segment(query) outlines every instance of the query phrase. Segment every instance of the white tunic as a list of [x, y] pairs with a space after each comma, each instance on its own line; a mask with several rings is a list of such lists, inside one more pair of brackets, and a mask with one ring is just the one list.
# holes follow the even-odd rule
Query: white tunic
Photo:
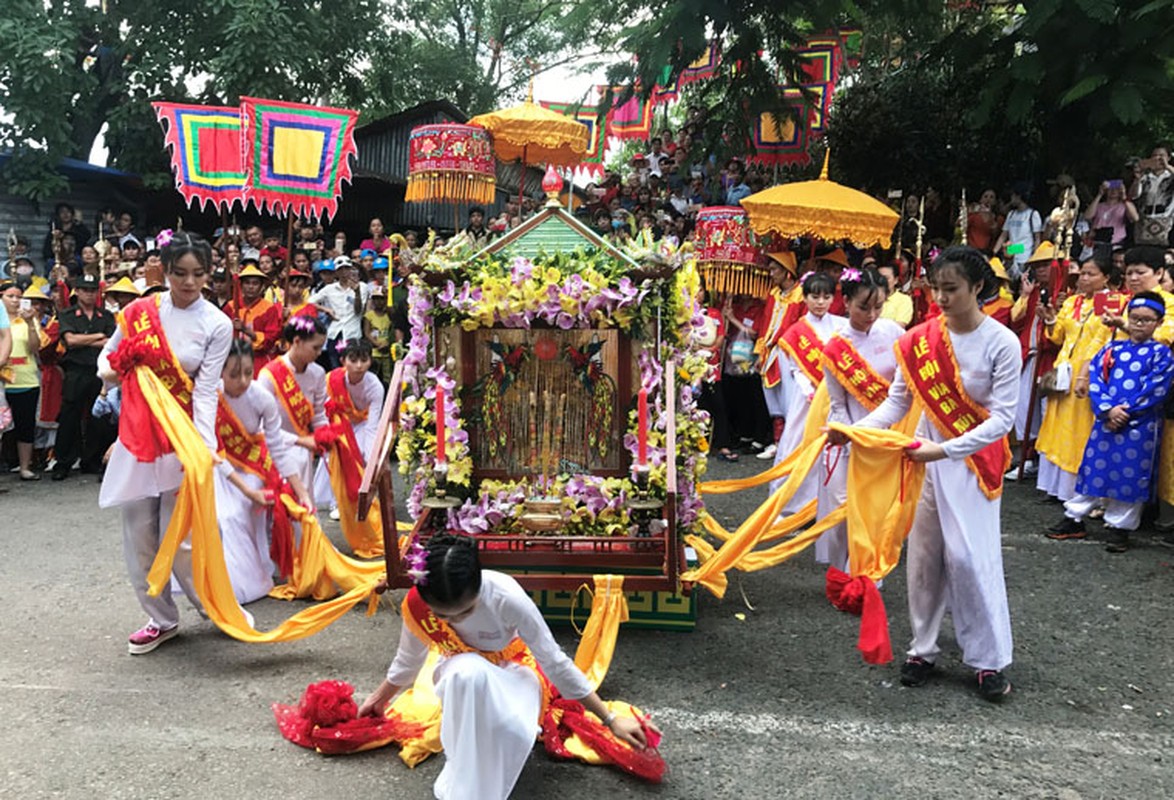
[[[369, 370], [357, 384], [346, 381], [349, 396], [356, 409], [368, 411], [367, 419], [353, 425], [357, 443], [365, 461], [369, 454], [378, 425], [384, 398], [384, 389], [378, 378]], [[319, 461], [314, 478], [314, 499], [317, 504], [336, 506], [329, 477], [327, 456]]]
[[[300, 434], [277, 395], [277, 389], [267, 372], [263, 371], [258, 380], [259, 384], [275, 398], [279, 412], [284, 441], [290, 448], [290, 458], [296, 462], [296, 468], [289, 472], [297, 472], [307, 487], [311, 485], [312, 479], [313, 453], [295, 443]], [[279, 357], [291, 371], [297, 384], [313, 408], [313, 417], [311, 423], [311, 431], [327, 425], [324, 407], [326, 396], [325, 370], [317, 363], [311, 362], [302, 372], [298, 372], [289, 359], [289, 355], [285, 354]]]
[[[878, 375], [891, 383], [897, 368], [896, 357], [893, 346], [906, 331], [894, 321], [882, 318], [877, 320], [868, 331], [862, 332], [848, 326], [840, 333], [857, 351]], [[820, 479], [817, 489], [818, 518], [825, 516], [847, 500], [847, 469], [851, 446], [827, 448], [818, 472]], [[834, 376], [825, 370], [825, 378], [830, 401], [829, 421], [852, 425], [868, 416], [867, 410]], [[819, 563], [827, 563], [845, 572], [849, 572], [846, 524], [842, 523], [825, 532], [815, 543], [815, 560]]]
[[[1002, 669], [1012, 662], [1012, 638], [1003, 570], [1000, 529], [1000, 499], [987, 499], [964, 459], [1005, 436], [1011, 430], [1018, 404], [1021, 353], [1019, 341], [1007, 327], [986, 317], [975, 330], [965, 334], [950, 334], [964, 389], [975, 402], [989, 411], [989, 418], [964, 435], [947, 440], [923, 414], [916, 433], [920, 438], [941, 443], [947, 458], [926, 464], [926, 478], [908, 542], [908, 597], [913, 638], [908, 654], [933, 661], [940, 651], [937, 640], [944, 612], [949, 607], [965, 663], [976, 669]], [[889, 428], [902, 418], [914, 400], [902, 373], [897, 371], [887, 400], [874, 413], [857, 423], [862, 427]]]
[[[476, 606], [469, 616], [450, 625], [466, 644], [481, 650], [491, 652], [502, 650], [516, 637], [520, 637], [529, 647], [540, 667], [564, 698], [578, 700], [590, 694], [592, 690], [585, 677], [557, 643], [536, 605], [513, 577], [493, 570], [483, 570], [481, 587]], [[428, 654], [429, 644], [417, 638], [405, 625], [402, 629], [397, 653], [387, 672], [387, 680], [396, 686], [407, 687], [413, 683]], [[442, 658], [437, 674], [438, 681], [443, 671], [446, 659]]]
[[[509, 796], [532, 750], [538, 730], [542, 696], [536, 674], [528, 668], [512, 662], [496, 666], [477, 653], [464, 653], [441, 658], [434, 674], [435, 690], [441, 702], [441, 738], [446, 764], [434, 785], [434, 795], [441, 800], [502, 800]], [[582, 699], [592, 691], [584, 675], [558, 645], [533, 602], [512, 576], [484, 570], [477, 605], [468, 617], [451, 625], [464, 642], [482, 651], [500, 651], [518, 636], [528, 645], [541, 669], [566, 699]], [[398, 651], [387, 673], [387, 680], [398, 687], [411, 686], [426, 658], [429, 646], [404, 627], [401, 631]]]
[[[216, 452], [215, 418], [218, 400], [217, 388], [232, 339], [232, 323], [219, 309], [202, 297], [183, 309], [174, 307], [170, 291], [161, 295], [159, 313], [165, 336], [181, 367], [192, 379], [193, 418], [197, 431], [211, 452]], [[152, 462], [141, 462], [116, 441], [100, 491], [99, 506], [105, 508], [148, 497], [154, 497], [178, 488], [182, 479], [182, 469], [175, 453], [167, 454]], [[98, 371], [110, 370], [109, 358], [123, 339], [120, 327], [103, 348], [98, 360]]]
[[[789, 372], [790, 380], [787, 390], [787, 402], [786, 425], [777, 447], [774, 464], [778, 464], [791, 454], [802, 442], [811, 400], [816, 389], [804, 370], [788, 356], [781, 366]], [[824, 343], [848, 326], [847, 319], [838, 315], [826, 314], [818, 318], [809, 312], [803, 318]], [[815, 497], [817, 476], [813, 471], [784, 508], [783, 515], [795, 513]], [[782, 485], [783, 481], [777, 480], [771, 483], [770, 490], [773, 495]]]
[[[273, 587], [274, 565], [269, 557], [270, 514], [253, 503], [223, 474], [218, 471], [215, 482], [218, 518], [228, 572], [238, 603], [248, 603], [266, 595]], [[275, 398], [255, 383], [251, 383], [239, 397], [225, 396], [227, 403], [240, 420], [244, 429], [251, 435], [262, 431], [276, 469], [284, 476], [296, 471], [299, 464], [281, 428], [280, 413]], [[241, 478], [253, 489], [262, 489], [263, 481], [253, 474], [240, 471]]]

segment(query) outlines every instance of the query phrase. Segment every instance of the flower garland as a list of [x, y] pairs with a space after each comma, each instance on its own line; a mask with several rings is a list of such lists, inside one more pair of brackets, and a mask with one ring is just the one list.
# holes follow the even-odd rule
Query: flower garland
[[638, 284], [625, 275], [616, 279], [602, 271], [601, 256], [592, 256], [579, 252], [575, 261], [553, 256], [536, 264], [526, 257], [518, 257], [509, 262], [487, 258], [467, 268], [469, 277], [459, 286], [451, 279], [437, 297], [438, 304], [450, 311], [465, 330], [496, 326], [530, 329], [537, 321], [566, 331], [575, 328], [616, 326], [628, 332], [641, 316], [640, 309], [652, 290], [652, 281], [644, 280]]
[[[663, 361], [672, 357], [677, 369], [678, 528], [683, 534], [698, 528], [702, 504], [696, 488], [707, 466], [709, 415], [697, 407], [694, 389], [711, 369], [696, 339], [707, 323], [700, 297], [700, 278], [690, 254], [666, 246], [660, 256], [673, 262], [671, 277], [633, 279], [628, 273], [630, 266], [603, 253], [578, 251], [530, 258], [483, 257], [474, 263], [455, 264], [447, 255], [422, 264], [423, 271], [443, 272], [452, 276], [434, 296], [419, 275], [410, 277], [408, 299], [411, 340], [407, 355], [400, 441], [396, 447], [402, 473], [416, 476], [407, 506], [413, 518], [421, 515], [423, 498], [434, 488], [435, 438], [434, 401], [437, 384], [444, 388], [450, 483], [471, 489], [472, 462], [452, 379], [444, 366], [427, 368], [431, 325], [457, 324], [466, 330], [497, 326], [527, 329], [541, 325], [562, 329], [617, 327], [636, 340], [654, 332], [658, 317], [664, 332], [660, 353], [650, 343], [637, 353], [641, 385], [649, 391], [652, 422], [649, 433], [650, 487], [663, 497], [666, 475]], [[626, 503], [635, 487], [630, 479], [585, 475], [559, 476], [541, 493], [561, 497], [565, 535], [628, 536], [639, 532]], [[449, 511], [448, 525], [471, 534], [523, 533], [520, 521], [526, 499], [538, 489], [526, 478], [512, 481], [482, 480], [460, 506]], [[623, 443], [634, 457], [636, 446], [636, 413], [631, 410]]]
[[444, 389], [445, 397], [444, 408], [446, 437], [447, 482], [450, 486], [469, 487], [472, 474], [472, 460], [456, 394], [456, 384], [443, 366], [426, 369], [431, 341], [429, 315], [432, 306], [428, 291], [419, 278], [412, 275], [409, 284], [408, 314], [411, 336], [404, 371], [405, 392], [401, 402], [401, 431], [396, 448], [401, 474], [414, 473], [415, 482], [407, 501], [409, 514], [416, 519], [423, 513], [423, 500], [429, 489], [435, 489], [436, 443], [436, 389], [438, 385]]

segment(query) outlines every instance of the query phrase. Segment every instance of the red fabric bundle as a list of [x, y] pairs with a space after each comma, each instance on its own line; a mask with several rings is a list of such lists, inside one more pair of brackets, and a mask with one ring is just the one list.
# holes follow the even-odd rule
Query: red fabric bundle
[[341, 424], [334, 424], [321, 427], [313, 431], [313, 438], [319, 454], [323, 452], [331, 446], [341, 436], [345, 434], [345, 426]]
[[272, 708], [277, 724], [284, 738], [296, 744], [328, 755], [351, 753], [421, 736], [426, 726], [406, 723], [397, 714], [388, 718], [368, 717], [356, 718], [358, 708], [353, 699], [353, 687], [342, 681], [322, 681], [308, 686], [298, 706], [273, 703]]
[[861, 620], [857, 645], [867, 663], [874, 664], [884, 664], [893, 661], [892, 650], [885, 607], [874, 582], [866, 576], [852, 577], [834, 567], [829, 567], [826, 576], [826, 595], [833, 605], [839, 610], [861, 616]]
[[137, 366], [144, 365], [151, 366], [154, 349], [139, 337], [126, 337], [109, 357], [110, 366], [121, 376], [121, 402], [118, 437], [126, 449], [141, 462], [150, 462], [173, 450], [161, 425], [151, 411], [134, 374]]
[[587, 716], [581, 703], [561, 698], [554, 698], [543, 720], [543, 741], [549, 755], [561, 759], [575, 758], [565, 747], [565, 738], [576, 735], [607, 762], [634, 776], [653, 783], [661, 783], [666, 770], [665, 762], [656, 749], [652, 738], [649, 739], [650, 746], [643, 751], [637, 750], [615, 737], [607, 727]]

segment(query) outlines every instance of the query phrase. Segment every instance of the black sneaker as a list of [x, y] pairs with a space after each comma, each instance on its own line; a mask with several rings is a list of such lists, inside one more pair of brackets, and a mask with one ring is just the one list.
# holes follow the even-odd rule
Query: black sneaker
[[1129, 550], [1129, 535], [1127, 531], [1117, 528], [1106, 526], [1104, 530], [1106, 534], [1106, 543], [1104, 548], [1107, 552], [1114, 553], [1123, 553]]
[[1174, 533], [1168, 533], [1164, 536], [1154, 540], [1156, 544], [1168, 548], [1174, 548]]
[[977, 672], [978, 688], [979, 695], [984, 699], [993, 702], [1001, 702], [1006, 695], [1010, 694], [1012, 687], [1010, 682], [1002, 671], [994, 670], [981, 670]]
[[1046, 537], [1055, 540], [1082, 539], [1087, 536], [1086, 530], [1083, 521], [1074, 520], [1064, 515], [1057, 523], [1050, 526], [1046, 529]]
[[909, 657], [902, 666], [900, 672], [900, 681], [904, 686], [913, 687], [921, 686], [925, 684], [935, 669], [934, 663], [920, 657]]

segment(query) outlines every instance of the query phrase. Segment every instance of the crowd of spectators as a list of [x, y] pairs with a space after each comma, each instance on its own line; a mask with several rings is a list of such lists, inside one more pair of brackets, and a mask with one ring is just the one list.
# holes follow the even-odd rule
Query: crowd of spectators
[[[101, 473], [101, 454], [113, 438], [113, 425], [91, 413], [99, 387], [93, 372], [94, 357], [115, 328], [114, 313], [128, 302], [163, 285], [157, 228], [142, 229], [132, 212], [101, 208], [89, 223], [71, 204], [58, 203], [37, 251], [26, 237], [9, 237], [7, 259], [0, 267], [3, 324], [0, 328], [0, 430], [6, 429], [4, 460], [27, 481], [48, 469], [63, 479], [72, 467]], [[374, 371], [386, 383], [394, 359], [409, 337], [400, 251], [420, 246], [423, 231], [390, 231], [376, 217], [361, 237], [307, 222], [294, 224], [291, 248], [285, 240], [286, 231], [235, 223], [212, 231], [214, 267], [206, 296], [233, 318], [239, 334], [253, 337], [258, 367], [283, 348], [278, 332], [291, 314], [314, 314], [327, 326], [330, 342], [365, 337], [374, 349]], [[882, 267], [892, 287], [885, 314], [907, 325], [926, 312], [928, 293], [916, 269], [937, 249], [962, 240], [1003, 262], [1007, 307], [1022, 290], [1024, 273], [1042, 242], [1055, 241], [1065, 218], [1061, 206], [1073, 180], [1062, 174], [1038, 191], [1028, 183], [976, 190], [964, 213], [956, 199], [933, 187], [903, 192], [891, 249], [856, 249], [845, 243], [827, 243], [818, 254], [809, 242], [791, 242], [780, 247], [813, 256], [777, 280], [781, 289], [810, 269], [838, 271], [865, 266]], [[689, 240], [700, 208], [735, 204], [771, 183], [768, 170], [734, 157], [722, 163], [701, 151], [698, 122], [693, 111], [679, 131], [664, 129], [626, 164], [586, 186], [575, 213], [604, 239], [620, 246], [640, 236], [650, 242]], [[1174, 212], [1174, 177], [1168, 148], [1159, 145], [1147, 158], [1131, 161], [1121, 176], [1099, 180], [1093, 190], [1076, 192], [1084, 200], [1076, 217], [1071, 258], [1076, 265], [1095, 257], [1122, 273], [1124, 252], [1137, 243], [1162, 247], [1167, 268], [1174, 264], [1171, 235]], [[723, 327], [714, 372], [728, 387], [714, 447], [723, 458], [735, 459], [739, 452], [769, 453], [778, 433], [755, 386], [758, 364], [746, 354], [768, 297], [711, 298], [712, 314]], [[474, 246], [486, 245], [540, 210], [541, 199], [527, 197], [505, 203], [500, 211], [471, 208], [464, 232]], [[337, 367], [338, 351], [328, 344], [323, 353], [324, 367]]]

